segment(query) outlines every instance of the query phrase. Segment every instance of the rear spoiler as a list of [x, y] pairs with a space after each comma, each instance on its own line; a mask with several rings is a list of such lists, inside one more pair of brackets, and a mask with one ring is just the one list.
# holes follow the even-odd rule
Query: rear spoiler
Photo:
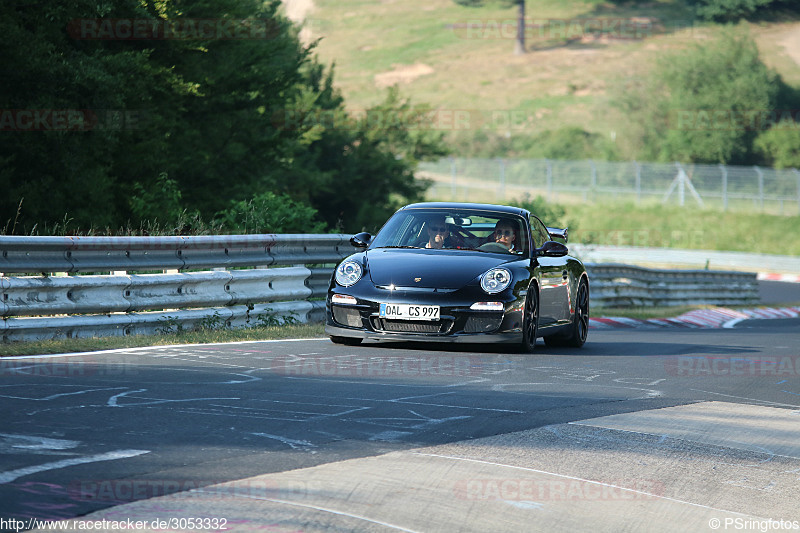
[[565, 245], [568, 239], [568, 228], [562, 228], [547, 227], [546, 229], [552, 238], [563, 239]]

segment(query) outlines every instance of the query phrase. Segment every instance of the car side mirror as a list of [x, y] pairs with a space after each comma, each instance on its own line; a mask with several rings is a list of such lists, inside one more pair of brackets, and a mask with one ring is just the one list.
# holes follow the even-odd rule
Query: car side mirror
[[361, 232], [351, 237], [350, 240], [351, 245], [357, 248], [367, 248], [371, 242], [372, 238], [371, 234], [367, 232]]
[[554, 257], [562, 257], [568, 254], [568, 250], [567, 246], [561, 243], [554, 241], [546, 241], [541, 248], [535, 250], [537, 256]]
[[565, 245], [568, 241], [568, 228], [560, 228], [548, 227], [546, 228], [552, 239], [556, 240], [556, 242], [561, 242]]

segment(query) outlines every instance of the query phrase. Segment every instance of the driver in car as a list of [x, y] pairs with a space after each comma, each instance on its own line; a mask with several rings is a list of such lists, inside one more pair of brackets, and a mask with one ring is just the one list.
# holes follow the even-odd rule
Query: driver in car
[[504, 246], [510, 251], [514, 251], [515, 247], [516, 233], [514, 228], [515, 224], [507, 219], [500, 219], [496, 224], [493, 236], [495, 242]]
[[449, 239], [450, 235], [450, 231], [444, 216], [434, 215], [426, 222], [428, 236], [429, 238], [424, 247], [427, 248], [431, 248], [440, 249], [444, 247], [450, 247]]

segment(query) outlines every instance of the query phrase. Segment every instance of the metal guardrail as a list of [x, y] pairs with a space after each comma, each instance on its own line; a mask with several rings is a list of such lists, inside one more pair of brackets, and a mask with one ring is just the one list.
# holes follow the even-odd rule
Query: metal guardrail
[[590, 281], [591, 305], [602, 307], [655, 306], [671, 306], [704, 304], [717, 305], [747, 305], [759, 303], [758, 283], [755, 273], [696, 270], [659, 270], [619, 264], [596, 264], [586, 263]]
[[[147, 334], [193, 328], [201, 325], [240, 327], [294, 320], [299, 322], [320, 321], [324, 315], [324, 302], [311, 299], [325, 295], [332, 271], [332, 265], [353, 252], [348, 235], [235, 235], [184, 237], [44, 237], [0, 236], [0, 273], [40, 273], [44, 275], [0, 277], [0, 334], [5, 341], [72, 337]], [[91, 272], [105, 272], [101, 275], [74, 275]], [[331, 266], [309, 268], [300, 265], [326, 265]], [[179, 272], [199, 269], [215, 269], [211, 271]], [[225, 269], [255, 267], [244, 270]]]
[[353, 248], [349, 243], [349, 235], [285, 234], [254, 235], [176, 236], [152, 237], [48, 237], [0, 236], [0, 273], [59, 272], [75, 273], [80, 272], [116, 271], [180, 270], [193, 269], [326, 263], [337, 261], [352, 252]]
[[[324, 298], [334, 264], [354, 251], [347, 235], [263, 235], [183, 237], [36, 237], [0, 236], [0, 273], [67, 273], [71, 275], [0, 276], [0, 337], [6, 341], [73, 337], [148, 334], [202, 326], [243, 327], [293, 318], [299, 322], [320, 321], [324, 315]], [[755, 274], [706, 271], [658, 271], [624, 265], [589, 264], [592, 305], [673, 305], [701, 303], [748, 305], [758, 300]], [[572, 244], [573, 253], [586, 254], [589, 248]], [[83, 275], [92, 271], [104, 274]], [[215, 270], [191, 272], [202, 268]], [[227, 270], [240, 267], [256, 268]]]
[[657, 266], [663, 268], [687, 268], [721, 270], [754, 271], [777, 273], [800, 274], [800, 257], [740, 252], [725, 252], [702, 250], [668, 249], [645, 247], [570, 244], [570, 253], [585, 262], [598, 263], [618, 263], [645, 266]]

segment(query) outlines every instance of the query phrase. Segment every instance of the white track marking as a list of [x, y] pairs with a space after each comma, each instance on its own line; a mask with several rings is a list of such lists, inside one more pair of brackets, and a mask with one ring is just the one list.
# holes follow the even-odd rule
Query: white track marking
[[702, 390], [696, 389], [689, 389], [690, 391], [699, 392], [715, 395], [732, 398], [747, 400], [762, 403], [760, 404], [765, 404], [784, 407], [792, 407], [796, 409], [800, 408], [800, 406], [794, 404], [790, 404], [775, 402], [753, 398], [730, 395], [716, 392]]
[[22, 477], [41, 472], [69, 467], [89, 463], [114, 460], [127, 458], [149, 453], [149, 450], [119, 450], [96, 455], [72, 458], [18, 469], [9, 471], [0, 472], [0, 484], [5, 484]]
[[[323, 507], [276, 499], [253, 496], [245, 494], [238, 495], [245, 498], [300, 507], [304, 508], [356, 519], [383, 526], [397, 530], [412, 533], [418, 533], [414, 530], [412, 530], [385, 522], [371, 519], [360, 515]], [[211, 494], [215, 494], [214, 490], [201, 489], [192, 492]]]
[[471, 462], [481, 464], [531, 472], [541, 474], [587, 483], [634, 493], [696, 507], [743, 516], [750, 516], [743, 513], [721, 509], [705, 505], [664, 496], [648, 492], [625, 487], [577, 477], [525, 467], [511, 465], [475, 459], [436, 454], [416, 452], [411, 452], [417, 455], [460, 461]]
[[124, 348], [96, 351], [71, 353], [51, 354], [16, 356], [6, 356], [2, 359], [15, 360], [60, 357], [73, 357], [91, 355], [118, 354], [131, 354], [149, 350], [168, 349], [180, 349], [201, 347], [222, 346], [228, 346], [246, 344], [257, 344], [287, 342], [310, 342], [308, 341], [330, 342], [329, 338], [306, 338], [304, 339], [283, 339], [252, 341], [240, 341], [220, 343], [171, 345], [148, 346], [135, 348]]
[[31, 450], [64, 450], [77, 447], [80, 443], [79, 441], [67, 440], [25, 435], [0, 433], [0, 438], [7, 440], [7, 444], [12, 448]]
[[283, 443], [289, 445], [293, 449], [305, 449], [311, 447], [316, 447], [314, 444], [308, 441], [302, 440], [289, 439], [289, 438], [280, 436], [263, 433], [250, 433], [253, 435], [267, 438], [277, 440]]
[[[75, 392], [54, 394], [43, 398], [35, 398], [0, 394], [0, 397], [5, 398], [35, 401], [48, 401], [57, 398], [68, 396], [97, 392], [113, 390], [123, 390], [127, 387], [113, 387], [107, 388], [81, 390]], [[29, 389], [32, 385], [27, 385]]]

